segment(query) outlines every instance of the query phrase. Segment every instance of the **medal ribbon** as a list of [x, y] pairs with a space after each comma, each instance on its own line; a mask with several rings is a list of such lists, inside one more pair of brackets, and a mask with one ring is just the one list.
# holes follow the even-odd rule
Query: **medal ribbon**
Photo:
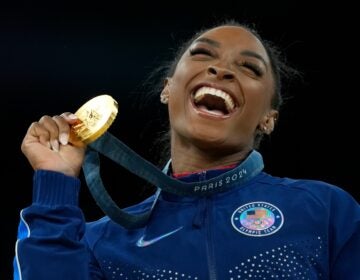
[[[248, 181], [261, 172], [264, 167], [262, 157], [257, 151], [253, 150], [245, 160], [235, 168], [211, 179], [199, 182], [187, 183], [174, 179], [167, 175], [170, 162], [166, 165], [163, 171], [148, 161], [143, 158], [107, 131], [99, 138], [88, 145], [83, 166], [86, 182], [91, 193], [97, 203], [106, 215], [119, 224], [127, 228], [138, 228], [145, 225], [157, 200], [160, 190], [182, 196], [195, 196], [202, 197], [225, 191]], [[100, 172], [100, 162], [99, 153], [112, 160], [134, 174], [149, 182], [158, 188], [152, 208], [147, 212], [137, 215], [132, 214], [120, 209], [110, 196], [106, 190], [101, 179]]]

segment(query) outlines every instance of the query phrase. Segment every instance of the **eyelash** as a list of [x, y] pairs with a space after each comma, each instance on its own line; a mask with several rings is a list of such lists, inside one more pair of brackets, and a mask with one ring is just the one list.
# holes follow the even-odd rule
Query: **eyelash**
[[[238, 64], [240, 67], [244, 67], [247, 68], [255, 73], [256, 76], [260, 77], [263, 75], [263, 71], [255, 64], [251, 63], [247, 61], [244, 61]], [[205, 48], [193, 48], [195, 49], [190, 49], [190, 52], [189, 50], [191, 56], [200, 55], [212, 56], [213, 55], [211, 51]]]
[[238, 64], [241, 67], [242, 66], [247, 68], [254, 72], [256, 76], [261, 77], [263, 75], [263, 71], [255, 64], [251, 63], [247, 61], [243, 61], [245, 62], [242, 62]]
[[190, 54], [191, 56], [198, 55], [198, 54], [211, 56], [212, 55], [211, 51], [207, 50], [209, 49], [201, 48], [193, 48], [195, 49], [190, 49]]

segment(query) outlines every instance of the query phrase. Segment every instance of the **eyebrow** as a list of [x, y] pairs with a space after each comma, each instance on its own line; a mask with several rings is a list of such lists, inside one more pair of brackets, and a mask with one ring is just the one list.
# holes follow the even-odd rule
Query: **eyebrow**
[[[249, 50], [245, 50], [240, 53], [240, 54], [245, 56], [252, 57], [253, 57], [261, 61], [265, 66], [267, 69], [267, 63], [266, 63], [264, 58], [259, 54], [253, 51]], [[205, 37], [202, 37], [197, 39], [193, 42], [202, 42], [207, 43], [212, 46], [219, 48], [221, 45], [222, 44], [216, 41]]]
[[197, 39], [196, 38], [195, 43], [198, 42], [202, 42], [207, 43], [215, 47], [220, 47], [221, 44], [220, 43], [216, 41], [205, 37], [202, 37]]

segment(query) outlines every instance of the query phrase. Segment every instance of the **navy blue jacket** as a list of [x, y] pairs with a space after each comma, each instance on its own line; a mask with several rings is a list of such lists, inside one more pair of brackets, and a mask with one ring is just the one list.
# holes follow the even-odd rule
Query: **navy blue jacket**
[[[168, 193], [161, 193], [158, 197], [149, 222], [144, 228], [127, 230], [106, 217], [92, 223], [85, 223], [82, 211], [78, 206], [79, 180], [59, 173], [47, 171], [37, 171], [34, 175], [34, 192], [32, 205], [22, 210], [14, 263], [14, 278], [23, 280], [60, 279], [78, 280], [93, 279], [192, 279], [221, 279], [335, 279], [360, 280], [360, 206], [348, 193], [337, 187], [319, 181], [278, 178], [262, 172], [251, 180], [228, 191], [201, 198], [176, 196]], [[223, 170], [210, 170], [187, 176], [181, 179], [188, 182], [205, 180], [218, 175]], [[156, 196], [155, 195], [127, 210], [133, 213], [141, 213], [150, 209]]]

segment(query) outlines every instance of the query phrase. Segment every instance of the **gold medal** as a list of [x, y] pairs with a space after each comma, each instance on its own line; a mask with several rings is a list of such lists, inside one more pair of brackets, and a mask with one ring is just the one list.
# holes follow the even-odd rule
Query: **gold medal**
[[110, 126], [113, 122], [116, 117], [118, 110], [118, 103], [109, 95], [101, 95], [91, 99], [79, 108], [75, 113], [81, 122], [71, 127], [75, 134], [83, 143], [88, 144], [94, 141], [102, 135]]

